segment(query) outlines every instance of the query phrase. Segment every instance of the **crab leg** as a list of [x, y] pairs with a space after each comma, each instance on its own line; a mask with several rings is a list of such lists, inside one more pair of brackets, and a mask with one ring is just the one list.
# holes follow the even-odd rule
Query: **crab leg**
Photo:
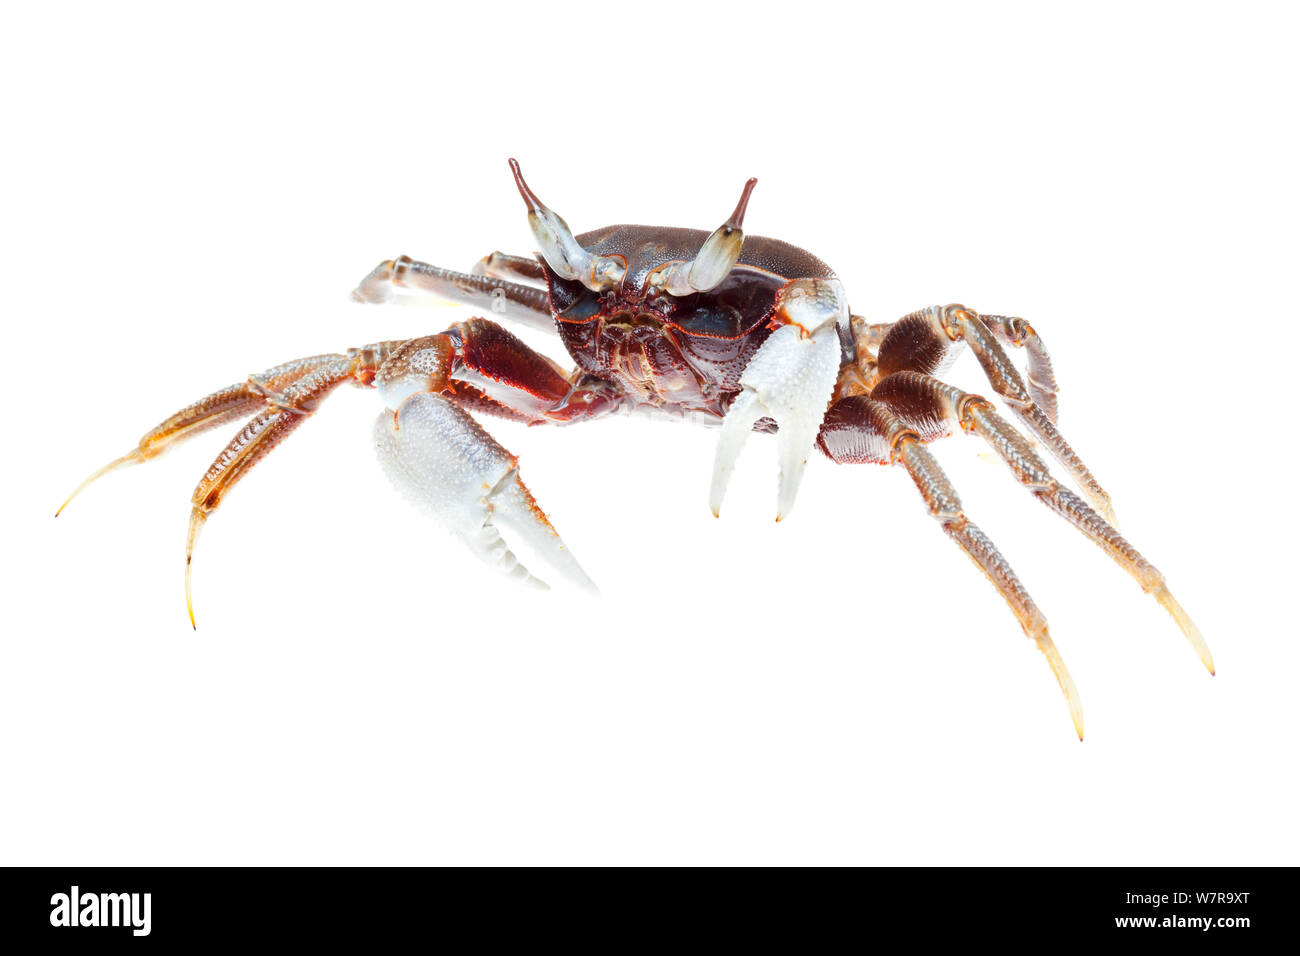
[[944, 307], [930, 307], [908, 315], [893, 325], [881, 344], [877, 368], [882, 378], [895, 372], [907, 370], [939, 375], [955, 356], [956, 343], [965, 342], [979, 361], [991, 386], [1025, 424], [1036, 438], [1044, 444], [1081, 489], [1097, 511], [1112, 525], [1117, 524], [1110, 498], [1077, 454], [1059, 433], [1053, 420], [1036, 402], [1011, 361], [981, 317], [958, 304]]
[[999, 415], [989, 401], [921, 373], [898, 372], [882, 380], [872, 393], [872, 398], [887, 405], [909, 427], [914, 428], [925, 442], [948, 434], [951, 424], [979, 435], [1005, 461], [1022, 484], [1047, 507], [1074, 526], [1112, 558], [1169, 612], [1212, 675], [1215, 671], [1211, 653], [1199, 629], [1170, 592], [1162, 574], [1097, 513], [1072, 492], [1058, 484], [1027, 440]]
[[958, 329], [981, 365], [993, 389], [1025, 424], [1039, 441], [1043, 443], [1077, 484], [1099, 513], [1112, 525], [1118, 524], [1110, 497], [1057, 429], [1052, 419], [1036, 404], [1010, 359], [978, 316], [960, 308], [953, 315]]
[[834, 393], [834, 400], [869, 393], [878, 379], [877, 360], [880, 345], [888, 331], [894, 323], [870, 323], [862, 316], [851, 314], [848, 326], [840, 330], [842, 351], [842, 359]]
[[405, 255], [379, 263], [359, 284], [352, 294], [353, 300], [376, 305], [390, 301], [396, 290], [432, 295], [480, 308], [497, 315], [501, 315], [538, 329], [554, 331], [546, 290], [523, 285], [487, 275], [471, 275], [416, 261]]
[[281, 391], [267, 393], [265, 397], [268, 408], [248, 422], [214, 461], [194, 491], [186, 547], [185, 592], [191, 623], [195, 627], [191, 591], [191, 572], [193, 552], [200, 532], [209, 515], [218, 508], [225, 496], [247, 473], [251, 468], [313, 414], [324, 399], [339, 385], [355, 379], [361, 361], [357, 355], [334, 355], [299, 377]]
[[55, 514], [61, 513], [69, 500], [101, 475], [123, 466], [147, 461], [189, 438], [230, 421], [253, 416], [214, 461], [192, 495], [186, 551], [185, 590], [192, 626], [194, 621], [191, 593], [191, 567], [194, 547], [207, 516], [218, 507], [227, 492], [259, 460], [315, 411], [320, 401], [342, 382], [350, 381], [359, 385], [368, 384], [378, 364], [396, 342], [383, 342], [344, 354], [334, 353], [296, 359], [251, 376], [244, 382], [224, 388], [178, 411], [143, 436], [135, 449], [101, 469], [84, 481]]
[[1026, 634], [1045, 656], [1065, 698], [1078, 737], [1082, 741], [1084, 724], [1080, 698], [1065, 664], [1050, 635], [1045, 618], [996, 546], [965, 514], [958, 495], [939, 466], [922, 443], [920, 435], [905, 424], [887, 405], [865, 396], [854, 396], [835, 403], [826, 416], [818, 443], [831, 459], [841, 463], [903, 464], [922, 495], [932, 516], [939, 521], [946, 534], [970, 557], [1004, 598]]
[[455, 324], [442, 333], [410, 340], [391, 350], [375, 379], [391, 409], [397, 410], [404, 398], [420, 390], [441, 393], [467, 408], [533, 424], [560, 423], [590, 418], [613, 410], [624, 402], [621, 392], [607, 382], [583, 376], [572, 382], [552, 360], [532, 349], [499, 324], [486, 319], [476, 318]]
[[57, 510], [56, 516], [86, 487], [105, 474], [124, 466], [141, 463], [157, 457], [181, 442], [215, 427], [250, 416], [267, 405], [268, 398], [303, 377], [343, 357], [335, 353], [296, 359], [251, 376], [245, 381], [217, 391], [175, 413], [143, 435], [136, 448], [93, 473], [79, 485]]
[[1023, 318], [981, 314], [979, 317], [998, 339], [1016, 348], [1024, 348], [1026, 352], [1026, 381], [1030, 395], [1051, 421], [1057, 422], [1059, 410], [1059, 389], [1049, 353], [1035, 329]]
[[541, 265], [536, 259], [508, 254], [497, 250], [479, 260], [471, 271], [474, 276], [486, 276], [526, 285], [545, 285], [545, 273]]

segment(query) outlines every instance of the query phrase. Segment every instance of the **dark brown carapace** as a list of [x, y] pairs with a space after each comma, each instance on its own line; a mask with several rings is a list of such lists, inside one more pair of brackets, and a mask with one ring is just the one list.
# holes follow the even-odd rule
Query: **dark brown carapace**
[[[778, 520], [789, 512], [814, 447], [836, 462], [902, 465], [945, 532], [984, 571], [1052, 666], [1082, 740], [1082, 712], [1077, 693], [1038, 608], [992, 542], [965, 514], [960, 499], [925, 445], [958, 429], [978, 435], [1002, 458], [1029, 492], [1110, 555], [1171, 613], [1212, 673], [1207, 645], [1158, 572], [1116, 531], [1109, 498], [1057, 429], [1057, 388], [1049, 355], [1034, 328], [1020, 318], [976, 313], [959, 305], [926, 307], [891, 323], [871, 324], [850, 312], [844, 287], [822, 260], [781, 240], [744, 236], [743, 221], [755, 181], [749, 179], [732, 214], [715, 231], [620, 224], [577, 235], [531, 191], [513, 159], [510, 163], [540, 253], [536, 259], [493, 252], [467, 274], [400, 257], [381, 262], [353, 292], [359, 302], [382, 303], [399, 293], [436, 295], [475, 306], [486, 313], [432, 335], [388, 341], [285, 363], [214, 393], [174, 414], [142, 437], [135, 449], [91, 475], [76, 491], [113, 468], [151, 459], [182, 440], [225, 422], [248, 419], [194, 490], [184, 581], [191, 618], [190, 565], [198, 532], [232, 487], [343, 383], [378, 389], [386, 407], [375, 424], [375, 448], [393, 483], [429, 510], [482, 559], [522, 582], [540, 584], [513, 554], [502, 532], [526, 542], [550, 569], [584, 587], [592, 584], [519, 478], [518, 463], [471, 415], [476, 412], [534, 424], [574, 423], [633, 408], [676, 414], [720, 426], [710, 499], [716, 515], [741, 448], [752, 431], [774, 431], [779, 468]], [[1066, 470], [1083, 497], [1056, 481], [1029, 441], [985, 400], [938, 378], [963, 346], [972, 349], [996, 395]], [[570, 370], [527, 346], [495, 318], [557, 332], [575, 368]], [[1025, 349], [1028, 376], [1024, 380], [1003, 347]]]
[[542, 262], [557, 330], [570, 356], [586, 373], [615, 382], [630, 401], [656, 406], [677, 406], [722, 418], [730, 401], [740, 390], [740, 377], [753, 355], [783, 319], [777, 316], [777, 293], [792, 277], [831, 277], [831, 270], [812, 256], [786, 243], [761, 237], [747, 238], [742, 256], [727, 278], [712, 290], [677, 297], [647, 282], [653, 271], [668, 262], [679, 261], [701, 246], [708, 232], [622, 224], [582, 235], [577, 240], [599, 254], [620, 256], [628, 261], [627, 275], [617, 289], [596, 293], [574, 280], [564, 280]]
[[[700, 413], [721, 419], [731, 399], [740, 391], [740, 377], [753, 355], [784, 318], [778, 315], [778, 293], [793, 279], [833, 279], [829, 266], [805, 251], [780, 240], [743, 236], [743, 220], [756, 179], [748, 180], [734, 211], [714, 235], [722, 262], [705, 289], [689, 281], [696, 256], [709, 256], [710, 233], [695, 229], [636, 225], [611, 226], [568, 239], [566, 224], [547, 209], [526, 184], [517, 162], [510, 161], [517, 186], [536, 224], [541, 221], [543, 254], [538, 259], [558, 333], [573, 360], [587, 375], [615, 384], [626, 403]], [[673, 282], [674, 267], [682, 273], [679, 284]], [[565, 254], [575, 245], [582, 250], [576, 256]]]

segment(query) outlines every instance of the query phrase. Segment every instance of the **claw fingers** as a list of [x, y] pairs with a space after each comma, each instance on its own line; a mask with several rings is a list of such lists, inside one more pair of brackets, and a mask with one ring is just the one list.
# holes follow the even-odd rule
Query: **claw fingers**
[[489, 495], [492, 523], [504, 527], [525, 542], [569, 582], [590, 593], [597, 593], [597, 588], [568, 549], [518, 475], [517, 470], [512, 470]]
[[432, 512], [439, 521], [464, 541], [483, 561], [512, 577], [534, 586], [546, 587], [516, 556], [500, 532], [506, 530], [555, 572], [579, 588], [594, 592], [595, 587], [519, 478], [515, 459], [460, 407], [433, 393], [417, 393], [405, 399], [397, 411], [382, 411], [375, 425], [375, 439], [380, 460], [393, 484], [413, 502]]
[[780, 521], [791, 513], [808, 459], [813, 449], [825, 410], [825, 404], [814, 400], [802, 403], [802, 407], [778, 419], [779, 428], [777, 436], [778, 466], [778, 506], [776, 520]]
[[779, 471], [778, 522], [791, 512], [802, 476], [833, 393], [840, 362], [840, 345], [837, 322], [847, 320], [848, 311], [837, 279], [792, 281], [780, 294], [778, 310], [788, 322], [772, 333], [751, 359], [740, 379], [742, 390], [726, 413], [716, 453], [709, 504], [717, 516], [729, 478], [744, 443], [757, 420], [767, 417], [776, 421]]
[[725, 416], [715, 455], [715, 460], [710, 492], [710, 506], [714, 516], [718, 517], [727, 486], [741, 451], [756, 422], [765, 414], [755, 392], [747, 389], [740, 393]]

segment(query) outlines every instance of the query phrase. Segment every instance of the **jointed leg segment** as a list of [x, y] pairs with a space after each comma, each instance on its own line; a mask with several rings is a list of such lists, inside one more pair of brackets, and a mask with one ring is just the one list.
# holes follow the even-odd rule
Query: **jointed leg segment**
[[497, 250], [477, 262], [472, 271], [474, 276], [487, 276], [527, 285], [545, 285], [545, 273], [537, 259], [512, 255]]
[[[1045, 620], [994, 545], [965, 515], [954, 490], [923, 445], [960, 429], [980, 435], [1007, 464], [1020, 482], [1037, 498], [1108, 554], [1172, 615], [1208, 670], [1214, 674], [1213, 660], [1202, 634], [1170, 592], [1163, 576], [1115, 528], [1109, 497], [1055, 428], [1057, 384], [1046, 349], [1032, 327], [1016, 317], [978, 315], [960, 306], [926, 308], [886, 326], [870, 325], [856, 316], [852, 320], [852, 338], [857, 358], [841, 370], [834, 403], [825, 417], [819, 442], [833, 461], [903, 464], [947, 534], [972, 558], [1008, 602], [1024, 630], [1044, 651], [1069, 702], [1076, 726], [1082, 737], [1082, 718], [1072, 683], [1047, 632]], [[938, 379], [963, 343], [971, 348], [995, 392], [1058, 459], [1091, 500], [1092, 507], [1054, 479], [1028, 439], [1009, 424], [987, 399], [965, 392]], [[1029, 382], [1026, 386], [998, 340], [1027, 349]]]
[[142, 436], [136, 448], [95, 472], [79, 485], [58, 510], [56, 517], [73, 498], [98, 478], [117, 468], [151, 460], [183, 441], [223, 424], [246, 418], [267, 407], [281, 392], [306, 375], [345, 356], [330, 354], [297, 359], [251, 376], [246, 380], [213, 393], [173, 414]]
[[922, 436], [885, 403], [860, 394], [837, 402], [827, 414], [820, 438], [821, 448], [836, 462], [849, 463], [903, 464], [921, 493], [932, 516], [938, 520], [946, 534], [970, 557], [1004, 598], [1024, 630], [1044, 654], [1065, 697], [1079, 738], [1083, 738], [1083, 715], [1079, 696], [1062, 658], [1050, 636], [1046, 620], [1010, 566], [986, 534], [966, 516], [958, 496], [940, 467], [922, 443]]
[[1059, 409], [1058, 400], [1059, 390], [1049, 353], [1035, 329], [1022, 318], [982, 314], [978, 316], [1000, 341], [1017, 348], [1024, 348], [1026, 352], [1026, 380], [1029, 392], [1034, 401], [1053, 422], [1057, 422]]
[[1075, 494], [1057, 482], [1027, 440], [1000, 416], [988, 399], [968, 393], [928, 375], [914, 372], [897, 372], [883, 379], [872, 393], [872, 399], [884, 403], [926, 442], [946, 434], [954, 425], [980, 436], [1005, 461], [1020, 482], [1040, 501], [1080, 531], [1125, 570], [1172, 615], [1208, 670], [1214, 673], [1212, 657], [1204, 638], [1169, 590], [1163, 575], [1126, 541], [1114, 527]]
[[[930, 307], [911, 314], [893, 324], [881, 343], [877, 361], [879, 377], [883, 378], [897, 371], [915, 371], [938, 376], [953, 358], [954, 350], [963, 342], [970, 347], [994, 390], [1054, 456], [1099, 512], [1112, 525], [1116, 524], [1110, 498], [1080, 458], [1060, 434], [1049, 412], [1040, 406], [990, 329], [979, 315], [957, 304], [944, 307]], [[1051, 385], [1054, 408], [1054, 378], [1048, 365], [1039, 364], [1040, 385], [1035, 387], [1044, 395]], [[1044, 359], [1047, 353], [1038, 346]]]
[[373, 304], [387, 303], [397, 290], [436, 296], [509, 318], [542, 330], [554, 331], [546, 290], [494, 277], [489, 274], [468, 274], [416, 261], [405, 255], [379, 263], [351, 294], [356, 301]]
[[194, 491], [186, 548], [185, 592], [192, 626], [194, 621], [190, 582], [193, 550], [208, 515], [218, 507], [226, 494], [247, 472], [316, 411], [320, 403], [338, 386], [349, 381], [357, 381], [361, 362], [360, 355], [339, 355], [321, 356], [307, 361], [304, 368], [287, 384], [277, 382], [276, 376], [268, 373], [250, 378], [250, 386], [262, 391], [263, 400], [268, 407], [246, 424], [214, 461]]

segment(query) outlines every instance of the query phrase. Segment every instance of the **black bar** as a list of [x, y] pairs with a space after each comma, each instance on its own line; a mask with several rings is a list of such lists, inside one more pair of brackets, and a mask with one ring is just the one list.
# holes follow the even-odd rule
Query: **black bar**
[[[63, 943], [153, 945], [263, 941], [394, 944], [415, 938], [446, 943], [469, 931], [483, 944], [517, 931], [534, 944], [565, 944], [588, 939], [614, 951], [630, 945], [735, 942], [750, 938], [804, 949], [830, 947], [835, 939], [869, 945], [887, 935], [917, 940], [1061, 942], [1132, 941], [1180, 946], [1201, 941], [1227, 946], [1295, 936], [1294, 869], [829, 869], [817, 872], [691, 871], [613, 873], [595, 878], [578, 868], [564, 875], [434, 869], [38, 868], [5, 870], [6, 891], [0, 895], [0, 936], [43, 945]], [[117, 926], [71, 924], [118, 922]]]

